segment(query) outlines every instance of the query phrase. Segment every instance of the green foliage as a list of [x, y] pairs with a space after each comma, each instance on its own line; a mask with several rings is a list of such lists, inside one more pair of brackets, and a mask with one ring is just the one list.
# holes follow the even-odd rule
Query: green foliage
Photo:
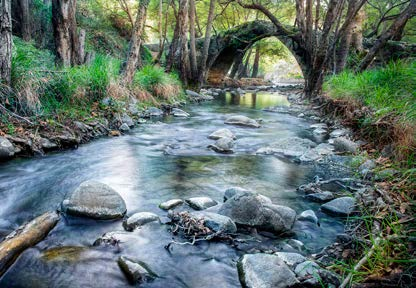
[[407, 62], [400, 61], [390, 63], [385, 67], [366, 71], [359, 74], [355, 74], [350, 71], [346, 71], [338, 75], [330, 77], [324, 85], [324, 90], [329, 93], [331, 97], [338, 98], [351, 98], [359, 101], [365, 105], [377, 110], [376, 114], [379, 118], [389, 113], [399, 116], [403, 122], [408, 122], [415, 123], [416, 119], [416, 62]]

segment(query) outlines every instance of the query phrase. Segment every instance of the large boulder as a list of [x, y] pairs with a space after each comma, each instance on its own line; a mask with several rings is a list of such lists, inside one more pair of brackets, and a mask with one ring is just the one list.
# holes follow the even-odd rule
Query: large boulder
[[340, 197], [342, 198], [338, 198], [326, 203], [321, 206], [322, 211], [332, 215], [344, 217], [349, 216], [350, 214], [354, 212], [354, 210], [356, 202], [355, 198], [351, 197]]
[[7, 138], [0, 136], [0, 161], [8, 159], [14, 156], [15, 152], [15, 149], [13, 145]]
[[107, 185], [96, 181], [87, 181], [82, 183], [78, 188], [69, 195], [69, 197], [62, 202], [62, 209], [65, 213], [76, 216], [87, 217], [95, 219], [114, 219], [123, 217], [126, 212], [126, 205], [122, 197], [113, 189]]
[[121, 269], [131, 284], [136, 284], [145, 282], [150, 281], [156, 278], [157, 276], [148, 266], [148, 265], [141, 261], [137, 261], [129, 258], [125, 256], [121, 256], [118, 260], [118, 264]]
[[217, 130], [209, 135], [208, 138], [215, 140], [217, 140], [221, 138], [227, 138], [236, 139], [236, 137], [229, 129], [225, 128]]
[[236, 224], [246, 226], [254, 227], [259, 229], [273, 232], [278, 234], [289, 231], [293, 226], [296, 216], [296, 212], [292, 209], [286, 206], [276, 205], [266, 202], [264, 198], [261, 195], [249, 192], [245, 192], [241, 193], [238, 193], [229, 199], [222, 205], [218, 211], [219, 214], [230, 217]]
[[237, 265], [240, 282], [243, 287], [252, 288], [285, 288], [290, 287], [298, 283], [295, 275], [285, 263], [282, 259], [275, 255], [265, 254], [246, 254], [238, 261]]
[[224, 137], [219, 139], [215, 142], [215, 143], [208, 146], [208, 147], [218, 153], [222, 153], [227, 154], [233, 153], [234, 141], [232, 138]]
[[136, 228], [144, 225], [151, 222], [160, 221], [159, 217], [155, 214], [150, 212], [140, 212], [134, 214], [123, 221], [123, 227], [128, 231], [132, 231]]
[[190, 216], [196, 219], [203, 219], [204, 221], [204, 226], [205, 226], [211, 229], [212, 231], [217, 232], [221, 231], [225, 233], [236, 233], [237, 229], [236, 225], [229, 217], [215, 213], [203, 211], [199, 211], [197, 212], [192, 212], [191, 211]]
[[259, 128], [260, 126], [260, 124], [255, 120], [242, 115], [236, 115], [227, 118], [224, 123], [227, 124], [231, 125], [244, 126], [248, 127]]

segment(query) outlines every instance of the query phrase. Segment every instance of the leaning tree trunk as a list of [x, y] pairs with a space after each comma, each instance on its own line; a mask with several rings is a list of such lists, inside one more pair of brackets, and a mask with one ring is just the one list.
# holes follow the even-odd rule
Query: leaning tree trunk
[[260, 47], [257, 47], [256, 50], [253, 66], [253, 69], [251, 77], [254, 78], [256, 78], [258, 75], [259, 68], [260, 52]]
[[376, 54], [385, 46], [387, 42], [400, 32], [403, 27], [407, 22], [410, 18], [416, 15], [416, 0], [411, 0], [409, 4], [406, 9], [401, 12], [400, 14], [391, 25], [388, 30], [384, 33], [378, 38], [373, 46], [361, 62], [359, 68], [358, 66], [358, 71], [361, 72], [365, 70], [372, 62]]
[[245, 63], [241, 63], [238, 75], [238, 79], [245, 78], [243, 77], [248, 77], [249, 73], [248, 74], [249, 63], [251, 56], [252, 52], [252, 48], [250, 48], [247, 55]]
[[193, 82], [197, 77], [197, 72], [198, 74], [197, 67], [196, 45], [196, 32], [195, 27], [196, 19], [196, 15], [195, 0], [190, 0], [189, 3], [189, 26], [190, 32], [189, 30], [190, 38], [190, 56], [191, 78]]
[[79, 49], [76, 20], [76, 0], [52, 0], [52, 20], [55, 43], [56, 55], [56, 64], [65, 66], [76, 65], [80, 63], [78, 55], [78, 47]]
[[176, 17], [176, 21], [175, 25], [174, 32], [169, 51], [167, 59], [166, 68], [166, 72], [170, 72], [174, 66], [176, 58], [176, 53], [178, 48], [179, 40], [179, 32], [180, 24], [177, 18], [178, 17], [177, 15], [174, 0], [170, 3], [172, 4], [173, 11]]
[[198, 81], [200, 87], [205, 82], [206, 74], [207, 61], [208, 57], [210, 43], [211, 37], [211, 31], [212, 31], [215, 9], [215, 0], [210, 0], [210, 5], [207, 22], [204, 41], [202, 53], [200, 62], [199, 77]]
[[239, 51], [235, 57], [234, 58], [233, 64], [232, 67], [229, 78], [233, 79], [235, 78], [239, 70], [240, 66], [242, 63], [245, 53], [244, 49], [243, 51]]
[[121, 73], [122, 73], [124, 82], [127, 83], [131, 83], [134, 77], [135, 72], [139, 62], [140, 52], [140, 48], [144, 29], [146, 18], [147, 10], [150, 0], [140, 0], [136, 19], [133, 30], [132, 36], [130, 42], [125, 64], [123, 65]]
[[12, 27], [11, 8], [11, 4], [10, 0], [0, 0], [0, 70], [1, 82], [6, 85], [10, 86], [11, 82], [11, 71], [12, 49]]
[[179, 24], [179, 53], [180, 51], [179, 58], [179, 70], [181, 79], [186, 87], [188, 84], [188, 79], [190, 79], [190, 64], [189, 60], [188, 39], [188, 22], [189, 18], [188, 16], [189, 4], [189, 0], [180, 0], [179, 3], [178, 18], [177, 20]]

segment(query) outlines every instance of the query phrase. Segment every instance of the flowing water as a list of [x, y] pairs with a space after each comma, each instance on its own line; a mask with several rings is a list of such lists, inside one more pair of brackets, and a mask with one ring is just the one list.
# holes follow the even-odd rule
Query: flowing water
[[[195, 196], [208, 196], [221, 203], [225, 188], [239, 186], [268, 196], [277, 204], [290, 206], [298, 212], [308, 209], [316, 211], [321, 223], [319, 227], [311, 223], [296, 223], [294, 238], [303, 241], [310, 252], [315, 252], [334, 241], [336, 234], [343, 230], [342, 223], [318, 211], [320, 205], [306, 201], [296, 191], [296, 187], [312, 180], [316, 173], [313, 166], [301, 165], [273, 156], [255, 155], [255, 151], [271, 142], [291, 136], [305, 137], [314, 140], [309, 128], [311, 122], [288, 114], [263, 112], [263, 107], [289, 104], [284, 96], [277, 94], [258, 93], [239, 96], [223, 95], [211, 103], [184, 107], [192, 116], [187, 119], [169, 117], [151, 122], [133, 130], [131, 134], [117, 138], [104, 138], [82, 146], [77, 149], [31, 159], [18, 159], [0, 166], [0, 237], [5, 235], [23, 223], [46, 211], [56, 209], [65, 196], [85, 180], [97, 180], [109, 185], [119, 192], [126, 202], [129, 215], [143, 210], [156, 213], [165, 219], [167, 213], [158, 208], [158, 203], [175, 198], [184, 199]], [[146, 262], [159, 277], [154, 281], [146, 283], [140, 287], [240, 287], [236, 266], [237, 259], [250, 248], [236, 248], [226, 243], [212, 242], [189, 246], [173, 245], [169, 251], [163, 247], [173, 240], [167, 225], [152, 223], [126, 235], [118, 247], [92, 247], [93, 242], [105, 232], [123, 230], [121, 221], [98, 221], [80, 218], [69, 217], [63, 218], [44, 241], [24, 252], [0, 280], [0, 287], [121, 287], [129, 285], [116, 262], [121, 254]], [[225, 126], [237, 135], [235, 154], [218, 154], [206, 148], [214, 141], [207, 138], [210, 133]], [[226, 117], [235, 114], [241, 114], [256, 119], [263, 119], [262, 128], [256, 129], [230, 126], [223, 124]], [[250, 245], [262, 249], [276, 249], [285, 240], [259, 236], [263, 243], [255, 242]]]

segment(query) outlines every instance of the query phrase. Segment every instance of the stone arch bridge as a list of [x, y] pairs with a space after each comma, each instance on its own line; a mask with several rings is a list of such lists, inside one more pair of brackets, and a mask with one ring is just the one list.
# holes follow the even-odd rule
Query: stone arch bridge
[[[262, 39], [270, 37], [275, 37], [283, 43], [291, 52], [297, 60], [302, 70], [306, 69], [305, 56], [304, 51], [286, 34], [279, 32], [274, 24], [268, 21], [256, 20], [257, 21], [248, 22], [213, 36], [211, 39], [208, 57], [207, 69], [208, 71], [208, 83], [214, 85], [220, 85], [237, 57], [248, 50], [253, 44]], [[196, 47], [198, 51], [202, 51], [203, 43], [204, 39], [197, 39]], [[158, 45], [149, 44], [145, 46], [154, 52], [158, 52]], [[293, 27], [288, 27], [288, 30], [293, 29]]]

